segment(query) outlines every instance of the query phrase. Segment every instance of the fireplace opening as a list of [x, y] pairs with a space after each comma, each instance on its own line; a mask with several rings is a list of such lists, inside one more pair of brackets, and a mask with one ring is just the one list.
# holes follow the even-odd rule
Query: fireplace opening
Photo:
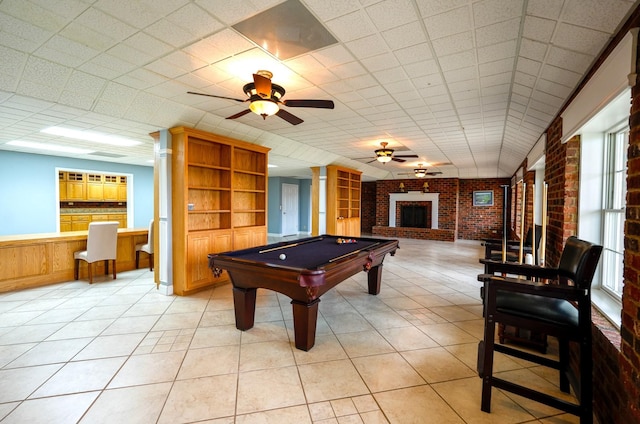
[[427, 209], [425, 206], [409, 205], [401, 205], [401, 217], [400, 224], [401, 227], [422, 228], [427, 228]]

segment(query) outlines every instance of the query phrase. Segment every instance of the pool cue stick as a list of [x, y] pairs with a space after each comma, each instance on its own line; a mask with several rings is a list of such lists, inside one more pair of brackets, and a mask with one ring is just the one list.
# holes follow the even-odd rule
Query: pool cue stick
[[536, 246], [535, 239], [536, 241], [535, 222], [535, 209], [536, 211], [535, 204], [535, 198], [536, 200], [535, 191], [535, 183], [533, 183], [532, 186], [532, 201], [533, 199], [532, 206], [532, 244], [531, 249], [532, 247], [532, 252], [533, 264], [537, 264], [536, 259], [537, 254], [536, 250]]
[[519, 263], [522, 264], [523, 262], [524, 235], [525, 211], [526, 213], [526, 183], [522, 182], [522, 198], [521, 217], [520, 240], [519, 259]]
[[543, 184], [542, 209], [542, 216], [541, 243], [540, 262], [540, 266], [545, 266], [546, 237], [547, 215], [547, 203], [548, 189], [548, 185], [545, 181]]
[[369, 250], [379, 244], [381, 242], [377, 242], [373, 244], [364, 248], [351, 252], [347, 253], [335, 258], [330, 259], [328, 262], [330, 263], [338, 260], [358, 253], [362, 251], [366, 251]]
[[320, 237], [309, 240], [302, 242], [294, 243], [290, 244], [262, 250], [258, 252], [260, 254], [269, 252], [283, 249], [297, 246], [309, 243], [323, 240], [323, 237]]
[[507, 225], [508, 203], [508, 193], [509, 185], [503, 185], [503, 220], [502, 243], [502, 263], [506, 262], [507, 233]]

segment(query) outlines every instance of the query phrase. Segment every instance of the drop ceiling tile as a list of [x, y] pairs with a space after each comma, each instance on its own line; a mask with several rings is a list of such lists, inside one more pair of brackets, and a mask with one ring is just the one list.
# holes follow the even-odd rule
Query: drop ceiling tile
[[507, 21], [494, 24], [483, 27], [477, 28], [475, 32], [476, 45], [479, 47], [487, 46], [493, 44], [499, 43], [517, 38], [519, 33], [520, 23], [520, 19], [512, 19]]
[[412, 79], [424, 76], [435, 74], [439, 72], [438, 66], [435, 60], [427, 60], [406, 65], [403, 66], [403, 67], [407, 75]]
[[[480, 87], [484, 88], [501, 85], [500, 86], [508, 85], [507, 86], [511, 85], [512, 72], [503, 72], [505, 73], [496, 74], [488, 76], [482, 77], [480, 79]], [[483, 90], [483, 94], [486, 94], [486, 91]], [[507, 87], [507, 91], [510, 89]]]
[[449, 55], [472, 49], [473, 47], [473, 40], [471, 31], [465, 31], [457, 34], [441, 38], [432, 42], [434, 50], [438, 56], [442, 56]]
[[329, 69], [331, 73], [335, 75], [339, 78], [344, 79], [355, 77], [362, 75], [366, 73], [366, 71], [362, 65], [356, 61], [339, 65], [338, 65]]
[[525, 74], [537, 76], [542, 66], [541, 62], [522, 57], [519, 57], [517, 60], [516, 70]]
[[348, 14], [329, 21], [327, 23], [328, 29], [342, 42], [352, 41], [376, 33], [375, 28], [364, 11], [358, 10]]
[[477, 89], [477, 81], [474, 79], [468, 79], [470, 80], [465, 80], [457, 82], [449, 83], [449, 89], [451, 93], [455, 93], [464, 91], [468, 91]]
[[467, 50], [462, 52], [446, 56], [439, 57], [439, 61], [442, 71], [446, 72], [454, 70], [468, 67], [476, 64], [476, 53], [472, 50]]
[[422, 17], [427, 17], [435, 15], [463, 6], [468, 7], [469, 1], [467, 0], [433, 0], [426, 2], [424, 1], [418, 2], [418, 8]]
[[169, 25], [178, 26], [193, 35], [194, 39], [200, 39], [218, 31], [224, 27], [222, 23], [207, 13], [201, 8], [191, 3], [189, 3], [167, 16], [166, 19]]
[[134, 2], [127, 0], [100, 0], [96, 2], [95, 7], [118, 19], [135, 27], [141, 29], [163, 18], [163, 17], [187, 3], [187, 0], [181, 0], [171, 1], [167, 0], [148, 2], [150, 3], [138, 1]]
[[87, 110], [91, 108], [94, 104], [95, 98], [76, 91], [63, 90], [58, 100], [60, 104], [66, 105], [77, 108]]
[[326, 67], [331, 67], [345, 63], [353, 61], [355, 58], [344, 46], [339, 44], [340, 45], [331, 46], [311, 53], [313, 57]]
[[90, 61], [85, 63], [77, 68], [83, 71], [106, 79], [111, 80], [119, 76], [130, 72], [137, 67], [133, 64], [105, 53], [97, 56]]
[[526, 16], [523, 31], [523, 37], [543, 43], [548, 43], [552, 37], [558, 21], [532, 16]]
[[405, 73], [403, 68], [398, 66], [394, 68], [376, 72], [373, 73], [374, 76], [381, 84], [386, 85], [387, 83], [391, 83], [399, 81], [407, 81], [407, 76]]
[[411, 0], [383, 0], [381, 2], [366, 8], [366, 12], [379, 30], [382, 31], [403, 25], [413, 21], [417, 18], [414, 12], [414, 7]]
[[541, 62], [545, 60], [548, 44], [543, 43], [527, 39], [523, 39], [521, 43], [519, 55], [532, 60]]
[[306, 0], [305, 3], [311, 11], [323, 20], [328, 20], [336, 18], [343, 15], [349, 14], [360, 7], [360, 3], [356, 0]]
[[591, 54], [600, 50], [606, 44], [609, 39], [609, 34], [599, 31], [593, 30], [589, 28], [584, 28], [562, 23], [559, 26], [558, 30], [554, 38], [554, 44], [560, 47], [587, 54]]
[[383, 39], [377, 34], [367, 36], [360, 39], [345, 43], [348, 50], [350, 50], [355, 57], [359, 59], [364, 59], [370, 57], [379, 55], [381, 52], [381, 48], [384, 44]]
[[[34, 25], [19, 20], [3, 13], [0, 13], [0, 25], [1, 31], [0, 44], [11, 48], [17, 50], [29, 53], [33, 52], [43, 43], [52, 36], [53, 32], [45, 30]], [[0, 7], [3, 5], [0, 2]]]
[[145, 28], [145, 32], [158, 39], [176, 48], [193, 42], [198, 38], [192, 34], [188, 30], [173, 24], [165, 19], [163, 19]]
[[562, 16], [566, 22], [579, 26], [607, 32], [613, 31], [623, 19], [628, 11], [630, 6], [629, 2], [621, 1], [584, 0], [569, 0], [563, 11]]
[[469, 7], [461, 7], [446, 12], [435, 15], [431, 15], [423, 20], [424, 22], [430, 39], [432, 40], [452, 35], [465, 30], [471, 26], [471, 19]]
[[[131, 36], [138, 31], [136, 28], [102, 11], [94, 7], [90, 7], [84, 11], [81, 15], [74, 19], [73, 24], [80, 24], [116, 41], [121, 41]], [[81, 39], [76, 39], [77, 42], [82, 42], [87, 40]], [[61, 32], [64, 34], [66, 29]], [[72, 26], [71, 24], [67, 28]]]
[[558, 19], [560, 14], [564, 3], [557, 2], [556, 0], [529, 0], [527, 4], [527, 14], [550, 19]]
[[507, 2], [500, 0], [483, 0], [473, 4], [473, 17], [475, 25], [479, 27], [485, 26], [520, 16], [523, 9], [523, 4], [522, 0], [511, 0]]
[[514, 84], [512, 89], [513, 93], [518, 94], [525, 97], [530, 97], [533, 91], [533, 89], [529, 87], [518, 84]]
[[570, 51], [552, 45], [546, 62], [550, 65], [577, 72], [581, 74], [586, 71], [593, 60], [593, 56], [586, 55], [581, 53]]
[[514, 72], [514, 58], [508, 58], [506, 59], [500, 60], [492, 62], [480, 64], [478, 70], [481, 77], [509, 72]]
[[382, 36], [391, 50], [396, 50], [425, 42], [427, 39], [421, 24], [416, 21], [405, 25], [382, 32]]
[[564, 85], [555, 83], [555, 82], [540, 78], [537, 82], [536, 89], [549, 94], [555, 95], [559, 97], [566, 98], [570, 95], [573, 90], [571, 88]]
[[516, 56], [516, 40], [511, 40], [504, 42], [479, 48], [477, 50], [478, 63], [483, 63], [492, 62]]
[[100, 97], [101, 100], [107, 102], [114, 104], [120, 105], [127, 106], [133, 101], [137, 93], [137, 90], [124, 86], [125, 85], [109, 82], [106, 86]]
[[402, 65], [406, 65], [411, 64], [422, 61], [427, 59], [431, 59], [433, 56], [431, 48], [428, 43], [423, 43], [409, 47], [408, 47], [394, 51], [395, 56]]
[[[563, 104], [563, 99], [553, 95], [537, 90], [535, 90], [531, 97], [532, 100], [530, 104], [536, 109], [543, 111], [548, 111], [550, 106], [553, 108], [559, 108]], [[539, 105], [540, 102], [543, 105]]]
[[123, 43], [120, 43], [108, 50], [108, 54], [127, 62], [138, 65], [139, 66], [143, 66], [153, 60], [154, 56]]
[[123, 44], [136, 50], [155, 57], [164, 55], [174, 49], [170, 45], [159, 40], [143, 32], [138, 32], [131, 37], [123, 41]]
[[477, 69], [474, 65], [469, 67], [450, 71], [445, 74], [446, 82], [450, 84], [453, 83], [470, 80], [478, 78]]

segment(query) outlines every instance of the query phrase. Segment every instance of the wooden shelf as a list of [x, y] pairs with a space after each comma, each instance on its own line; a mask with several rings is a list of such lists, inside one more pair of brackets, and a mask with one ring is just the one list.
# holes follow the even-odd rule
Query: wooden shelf
[[[240, 249], [266, 243], [266, 209], [268, 148], [185, 127], [177, 127], [169, 130], [172, 140], [172, 174], [171, 199], [172, 203], [173, 275], [174, 292], [179, 295], [185, 295], [217, 283], [221, 279], [215, 279], [208, 267], [207, 254]], [[154, 138], [159, 142], [159, 133], [153, 133]]]
[[326, 228], [328, 234], [355, 237], [360, 236], [360, 216], [361, 172], [346, 168], [330, 165], [327, 169], [327, 217]]

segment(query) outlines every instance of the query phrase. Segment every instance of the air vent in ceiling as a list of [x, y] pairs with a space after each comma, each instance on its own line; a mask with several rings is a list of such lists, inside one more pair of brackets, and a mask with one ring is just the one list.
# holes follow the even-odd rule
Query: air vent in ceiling
[[105, 157], [116, 158], [121, 158], [126, 156], [124, 155], [111, 153], [105, 152], [92, 152], [94, 153], [89, 153], [89, 155], [101, 156]]

